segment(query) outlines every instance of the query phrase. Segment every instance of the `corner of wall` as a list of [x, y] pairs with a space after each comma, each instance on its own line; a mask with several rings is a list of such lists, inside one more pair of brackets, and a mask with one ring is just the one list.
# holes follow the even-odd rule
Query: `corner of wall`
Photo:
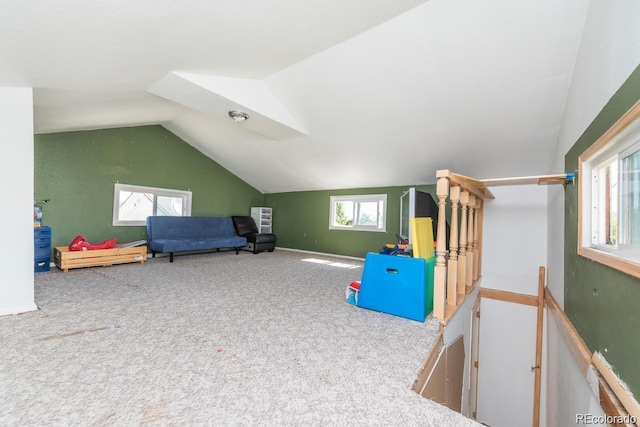
[[4, 240], [13, 244], [0, 246], [0, 266], [2, 270], [2, 280], [0, 280], [0, 315], [18, 313], [37, 309], [34, 300], [34, 256], [33, 233], [34, 156], [33, 131], [33, 97], [31, 88], [0, 88], [0, 141], [5, 142], [5, 149], [0, 157], [0, 180], [11, 185], [5, 185], [3, 197], [11, 201], [11, 209], [3, 209], [3, 220], [0, 225]]

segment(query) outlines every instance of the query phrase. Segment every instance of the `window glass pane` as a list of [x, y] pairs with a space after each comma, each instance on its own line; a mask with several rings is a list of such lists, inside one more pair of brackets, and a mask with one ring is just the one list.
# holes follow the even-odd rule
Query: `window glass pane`
[[359, 202], [358, 225], [374, 226], [378, 226], [378, 202], [364, 202], [360, 203]]
[[147, 217], [154, 215], [163, 216], [187, 216], [191, 215], [191, 205], [192, 195], [190, 191], [186, 191], [162, 188], [148, 187], [126, 184], [115, 183], [114, 193], [113, 226], [145, 226]]
[[341, 201], [335, 203], [335, 224], [345, 226], [352, 226], [354, 221], [354, 203], [349, 201]]
[[136, 220], [141, 221], [145, 221], [148, 216], [153, 215], [153, 194], [147, 193], [124, 191], [120, 191], [118, 215], [118, 219], [122, 221], [132, 221]]
[[156, 215], [161, 216], [183, 216], [183, 200], [181, 197], [177, 197], [157, 196], [157, 210]]
[[633, 246], [640, 246], [640, 149], [623, 158], [621, 162], [620, 185], [621, 194], [620, 225], [620, 243]]
[[600, 239], [599, 243], [616, 246], [617, 242], [618, 208], [618, 168], [617, 157], [613, 161], [601, 167], [599, 175], [600, 183], [600, 207]]
[[594, 183], [597, 183], [593, 215], [594, 237], [593, 243], [601, 245], [617, 246], [618, 224], [618, 193], [619, 189], [618, 180], [618, 157], [614, 156], [601, 164], [595, 170], [595, 179]]

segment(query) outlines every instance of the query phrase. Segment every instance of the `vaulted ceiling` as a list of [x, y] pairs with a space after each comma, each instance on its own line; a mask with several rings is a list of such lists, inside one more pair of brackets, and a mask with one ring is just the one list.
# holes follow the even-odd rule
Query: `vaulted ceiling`
[[[303, 0], [172, 1], [4, 0], [0, 13], [0, 86], [34, 87], [34, 124], [37, 133], [161, 124], [264, 193], [308, 190], [434, 183], [436, 170], [444, 168], [480, 178], [543, 174], [563, 171], [550, 171], [588, 6], [586, 0]], [[242, 110], [249, 114], [249, 120], [238, 124], [227, 115], [228, 110]]]

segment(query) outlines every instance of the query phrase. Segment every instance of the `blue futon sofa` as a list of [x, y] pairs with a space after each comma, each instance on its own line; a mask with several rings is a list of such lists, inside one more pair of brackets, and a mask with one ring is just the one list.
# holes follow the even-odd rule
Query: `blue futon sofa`
[[202, 251], [225, 248], [234, 248], [237, 255], [240, 249], [247, 245], [247, 238], [236, 235], [231, 217], [183, 217], [161, 216], [149, 216], [146, 223], [148, 245], [154, 258], [156, 253], [170, 253], [170, 262], [173, 262], [173, 252]]

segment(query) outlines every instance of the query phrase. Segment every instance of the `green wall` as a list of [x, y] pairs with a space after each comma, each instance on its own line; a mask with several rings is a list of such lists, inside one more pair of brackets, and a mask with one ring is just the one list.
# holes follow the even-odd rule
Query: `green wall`
[[[251, 206], [266, 206], [274, 208], [274, 231], [277, 235], [279, 247], [359, 257], [364, 257], [368, 251], [377, 252], [385, 243], [395, 243], [400, 221], [400, 195], [411, 186], [263, 194], [243, 181], [163, 127], [156, 125], [135, 127], [35, 135], [35, 186], [34, 201], [51, 200], [43, 206], [43, 225], [52, 226], [52, 246], [67, 246], [75, 236], [82, 234], [91, 242], [99, 242], [114, 236], [120, 242], [146, 239], [145, 227], [113, 227], [112, 222], [114, 183], [118, 183], [186, 190], [191, 190], [193, 194], [192, 215], [228, 216], [249, 214]], [[388, 195], [387, 233], [359, 231], [329, 230], [329, 199], [331, 195], [382, 194]], [[435, 196], [435, 184], [416, 187]]]
[[43, 225], [52, 226], [52, 246], [67, 246], [75, 236], [82, 234], [91, 242], [98, 242], [114, 237], [120, 242], [146, 239], [145, 227], [112, 227], [114, 184], [119, 183], [192, 191], [192, 215], [228, 216], [233, 215], [249, 215], [251, 206], [262, 206], [263, 194], [246, 183], [160, 125], [149, 126], [35, 135], [35, 188], [34, 201], [51, 200], [43, 206]]
[[[591, 350], [601, 352], [636, 396], [640, 396], [640, 338], [640, 280], [603, 265], [577, 255], [577, 244], [578, 206], [577, 202], [578, 186], [567, 185], [565, 192], [565, 311]], [[638, 67], [598, 115], [565, 157], [566, 171], [573, 171], [578, 169], [578, 156], [591, 145], [632, 106], [640, 99], [640, 67]]]
[[[273, 208], [273, 224], [274, 232], [277, 236], [279, 247], [290, 248], [364, 258], [367, 252], [377, 252], [385, 243], [396, 243], [400, 225], [400, 197], [411, 185], [399, 187], [389, 187], [282, 193], [265, 194], [265, 206]], [[358, 195], [360, 194], [387, 194], [387, 226], [386, 232], [379, 232], [336, 230], [329, 230], [330, 196], [339, 195]], [[428, 192], [435, 196], [435, 184], [434, 185], [416, 186], [417, 190]]]

